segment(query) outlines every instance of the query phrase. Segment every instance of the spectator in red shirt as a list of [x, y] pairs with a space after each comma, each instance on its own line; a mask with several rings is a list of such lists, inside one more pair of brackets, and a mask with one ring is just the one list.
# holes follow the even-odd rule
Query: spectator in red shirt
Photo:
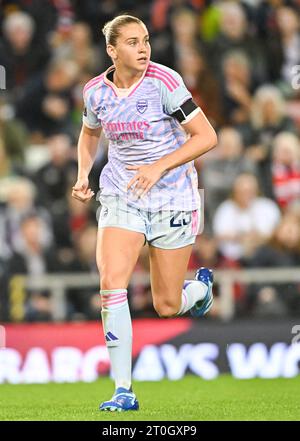
[[282, 132], [274, 138], [272, 153], [271, 176], [273, 193], [277, 202], [282, 209], [286, 208], [289, 204], [300, 200], [300, 144], [297, 136], [288, 132]]

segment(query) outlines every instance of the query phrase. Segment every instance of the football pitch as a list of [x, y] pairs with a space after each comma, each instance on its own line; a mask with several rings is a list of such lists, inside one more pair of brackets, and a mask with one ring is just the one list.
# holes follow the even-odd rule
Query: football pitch
[[178, 381], [165, 380], [158, 382], [134, 382], [134, 390], [140, 402], [140, 408], [139, 412], [109, 413], [98, 411], [98, 406], [101, 401], [109, 399], [113, 391], [113, 382], [107, 378], [103, 378], [93, 383], [58, 384], [52, 383], [45, 385], [16, 385], [4, 384], [0, 385], [0, 420], [37, 420], [41, 421], [62, 420], [78, 421], [83, 420], [106, 421], [168, 421], [244, 420], [300, 420], [300, 376], [289, 379], [263, 379], [237, 380], [228, 375], [223, 375], [214, 380], [206, 381], [194, 376], [187, 376], [183, 379]]

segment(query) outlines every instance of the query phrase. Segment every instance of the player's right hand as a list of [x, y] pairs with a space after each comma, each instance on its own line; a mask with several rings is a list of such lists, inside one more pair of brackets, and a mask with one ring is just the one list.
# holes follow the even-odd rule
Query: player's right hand
[[89, 188], [89, 183], [88, 178], [79, 178], [76, 183], [72, 188], [72, 197], [73, 197], [78, 200], [85, 203], [89, 201], [94, 196], [94, 192]]

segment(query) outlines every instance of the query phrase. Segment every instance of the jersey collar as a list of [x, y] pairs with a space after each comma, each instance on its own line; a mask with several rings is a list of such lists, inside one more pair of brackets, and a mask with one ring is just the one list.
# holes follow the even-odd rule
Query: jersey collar
[[148, 65], [147, 67], [143, 73], [142, 77], [129, 88], [125, 90], [123, 89], [119, 90], [119, 89], [113, 82], [108, 79], [107, 75], [111, 72], [115, 70], [115, 66], [111, 66], [105, 71], [104, 76], [104, 83], [109, 86], [117, 97], [127, 97], [133, 94], [134, 92], [139, 86], [143, 80], [148, 68]]

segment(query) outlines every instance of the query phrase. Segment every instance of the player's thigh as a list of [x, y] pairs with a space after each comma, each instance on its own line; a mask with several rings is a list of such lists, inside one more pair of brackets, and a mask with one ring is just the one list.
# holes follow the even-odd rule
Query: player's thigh
[[166, 307], [178, 309], [181, 303], [181, 297], [183, 286], [192, 249], [192, 245], [188, 245], [184, 247], [175, 249], [163, 249], [149, 245], [150, 273], [153, 302], [155, 309], [160, 309]]
[[137, 261], [140, 251], [144, 244], [145, 238], [143, 233], [141, 233], [116, 227], [104, 227], [98, 229], [97, 246], [97, 251], [96, 255], [98, 268], [100, 275], [100, 279], [101, 289], [112, 289], [125, 288], [127, 287], [132, 273]]

